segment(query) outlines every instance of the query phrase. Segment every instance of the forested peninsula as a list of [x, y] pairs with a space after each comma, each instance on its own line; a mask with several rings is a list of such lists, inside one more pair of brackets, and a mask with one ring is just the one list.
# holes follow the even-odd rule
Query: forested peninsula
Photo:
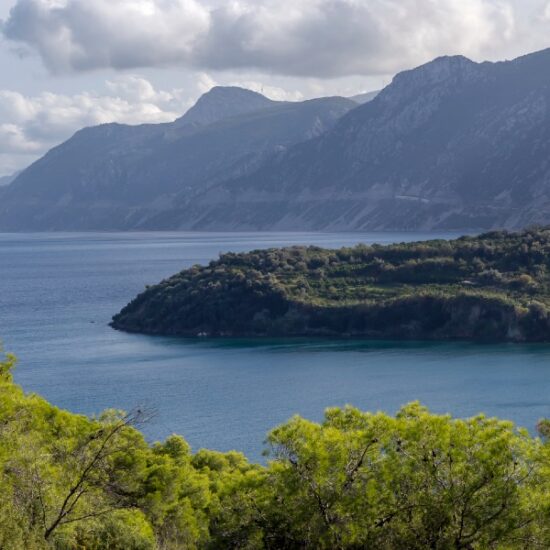
[[125, 331], [153, 334], [191, 336], [312, 336], [387, 339], [449, 339], [524, 342], [550, 342], [550, 226], [517, 232], [495, 231], [476, 236], [465, 236], [451, 241], [437, 240], [389, 245], [361, 245], [333, 250], [311, 247], [295, 247], [254, 251], [249, 253], [228, 253], [204, 266], [196, 265], [146, 289], [112, 319], [112, 327]]

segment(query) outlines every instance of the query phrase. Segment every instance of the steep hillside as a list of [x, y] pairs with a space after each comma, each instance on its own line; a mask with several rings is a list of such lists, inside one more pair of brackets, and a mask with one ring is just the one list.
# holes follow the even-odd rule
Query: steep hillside
[[351, 111], [328, 133], [272, 158], [254, 173], [226, 182], [195, 200], [188, 213], [182, 213], [183, 227], [226, 229], [398, 229], [479, 229], [499, 227], [517, 228], [534, 223], [548, 223], [550, 219], [550, 49], [508, 62], [477, 64], [463, 57], [444, 57], [413, 70], [399, 74], [375, 99]]
[[246, 174], [275, 152], [316, 136], [331, 128], [340, 117], [356, 105], [353, 101], [342, 98], [326, 98], [296, 103], [274, 102], [254, 92], [237, 88], [215, 88], [202, 97], [186, 115], [170, 124], [132, 126], [110, 124], [84, 129], [25, 170], [3, 193], [0, 205], [0, 230], [93, 230], [159, 228], [170, 226], [170, 213], [177, 201], [185, 200], [225, 179]]
[[477, 63], [460, 56], [439, 58], [418, 68], [398, 74], [374, 99], [360, 105], [350, 99], [327, 98], [297, 103], [274, 102], [254, 92], [233, 88], [217, 88], [205, 95], [186, 115], [171, 124], [131, 127], [112, 124], [83, 130], [24, 171], [2, 194], [0, 205], [0, 230], [47, 229], [336, 230], [482, 230], [494, 228], [517, 228], [550, 222], [550, 49], [509, 61]]

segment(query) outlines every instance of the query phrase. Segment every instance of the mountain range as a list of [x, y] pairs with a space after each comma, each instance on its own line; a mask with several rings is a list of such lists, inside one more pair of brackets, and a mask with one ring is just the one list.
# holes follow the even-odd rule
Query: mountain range
[[391, 83], [374, 97], [349, 99], [335, 97], [299, 102], [274, 102], [254, 92], [237, 88], [215, 88], [203, 96], [184, 116], [170, 124], [131, 126], [112, 124], [84, 129], [26, 169], [7, 187], [0, 191], [0, 230], [176, 229], [239, 230], [471, 230], [501, 227], [513, 228], [550, 222], [550, 49], [509, 61], [476, 63], [462, 56], [443, 57], [395, 76]]
[[107, 124], [83, 129], [22, 172], [0, 195], [0, 228], [6, 230], [121, 230], [168, 225], [164, 217], [174, 204], [185, 201], [228, 177], [241, 176], [257, 168], [266, 158], [299, 142], [313, 138], [331, 128], [342, 115], [358, 104], [343, 98], [324, 98], [301, 102], [276, 102], [250, 90], [217, 87], [207, 93], [182, 117], [172, 123], [133, 126], [117, 124]]

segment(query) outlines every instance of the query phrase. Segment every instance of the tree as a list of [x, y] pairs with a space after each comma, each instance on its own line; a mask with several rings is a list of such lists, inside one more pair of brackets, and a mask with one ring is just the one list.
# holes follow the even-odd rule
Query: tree
[[320, 548], [451, 548], [462, 549], [485, 548], [513, 541], [524, 535], [537, 520], [536, 507], [524, 497], [535, 486], [537, 463], [542, 447], [526, 433], [514, 429], [512, 424], [480, 416], [467, 420], [455, 420], [447, 416], [433, 415], [418, 404], [411, 404], [401, 410], [395, 418], [382, 414], [363, 413], [353, 408], [329, 409], [322, 424], [311, 423], [298, 417], [271, 432], [268, 439], [275, 459], [270, 468], [271, 480], [280, 499], [277, 513], [284, 518], [286, 533], [282, 534], [286, 544]]
[[327, 409], [323, 423], [312, 422], [297, 416], [271, 431], [267, 438], [269, 463], [265, 466], [250, 463], [241, 453], [202, 450], [194, 454], [183, 437], [172, 435], [163, 443], [148, 444], [135, 426], [145, 415], [142, 411], [126, 414], [110, 410], [95, 420], [60, 410], [34, 394], [26, 395], [11, 379], [14, 357], [0, 359], [0, 549], [5, 550], [81, 549], [93, 550], [264, 549], [341, 549], [480, 550], [545, 549], [550, 547], [550, 423], [545, 419], [538, 424], [541, 440], [507, 422], [481, 415], [465, 420], [434, 414], [415, 402], [404, 407], [395, 415], [365, 413], [352, 407]]

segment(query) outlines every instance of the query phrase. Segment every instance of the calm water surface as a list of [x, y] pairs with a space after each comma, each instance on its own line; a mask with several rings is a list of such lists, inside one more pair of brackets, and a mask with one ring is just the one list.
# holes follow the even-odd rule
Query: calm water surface
[[264, 234], [160, 233], [104, 234], [0, 234], [0, 335], [7, 350], [17, 353], [20, 361], [14, 377], [26, 390], [38, 392], [56, 405], [89, 415], [107, 408], [154, 407], [158, 416], [143, 429], [150, 439], [163, 438], [173, 432], [182, 433], [194, 447], [244, 451], [251, 459], [259, 460], [266, 431], [296, 413], [319, 420], [326, 406], [352, 404], [365, 409], [393, 412], [402, 404], [417, 398], [433, 410], [463, 416], [484, 412], [511, 419], [532, 430], [539, 417], [550, 416], [550, 346], [536, 346], [314, 341], [310, 340], [189, 340], [124, 334], [108, 328], [109, 318], [145, 287], [183, 268], [215, 258], [220, 251], [238, 251], [292, 244], [312, 244], [335, 247], [362, 242], [384, 243], [429, 238], [427, 234], [326, 234], [286, 233]]

